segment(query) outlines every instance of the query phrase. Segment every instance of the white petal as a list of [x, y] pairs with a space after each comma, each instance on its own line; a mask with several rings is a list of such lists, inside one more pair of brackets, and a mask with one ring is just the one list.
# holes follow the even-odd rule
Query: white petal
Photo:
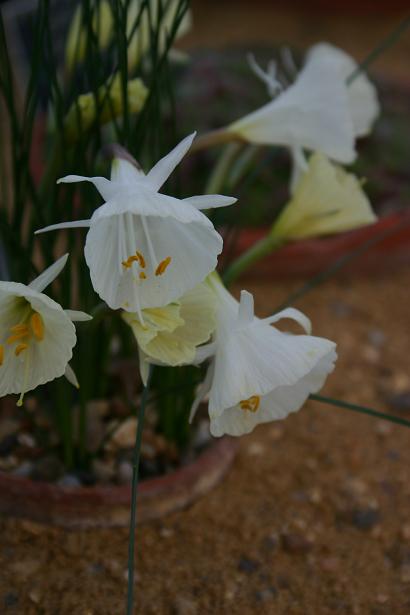
[[307, 334], [311, 334], [312, 327], [310, 319], [306, 317], [303, 313], [296, 309], [292, 308], [287, 308], [269, 317], [261, 320], [265, 323], [272, 324], [282, 319], [291, 319], [297, 322], [304, 330]]
[[66, 309], [65, 312], [72, 322], [76, 322], [87, 321], [92, 320], [92, 316], [84, 312], [75, 310]]
[[[348, 87], [348, 93], [350, 109], [354, 127], [355, 135], [359, 137], [369, 134], [374, 121], [380, 112], [380, 106], [378, 100], [376, 89], [364, 72], [361, 72]], [[321, 43], [312, 47], [308, 55], [308, 61], [327, 62], [334, 70], [339, 72], [341, 80], [345, 80], [354, 72], [357, 67], [357, 63], [346, 53], [342, 50], [328, 43]]]
[[239, 324], [247, 324], [252, 322], [254, 318], [254, 299], [252, 294], [247, 291], [243, 290], [241, 292], [239, 305], [238, 312], [238, 320]]
[[67, 183], [88, 182], [92, 183], [97, 189], [105, 201], [107, 201], [114, 197], [118, 189], [111, 181], [106, 178], [102, 177], [88, 177], [76, 175], [70, 175], [59, 179], [57, 181], [58, 184], [63, 183]]
[[80, 221], [75, 221], [59, 223], [51, 225], [35, 231], [35, 234], [39, 234], [50, 231], [62, 229], [75, 228], [88, 228], [90, 225], [90, 220], [78, 220]]
[[139, 182], [145, 178], [145, 175], [142, 170], [137, 168], [134, 164], [127, 160], [119, 158], [114, 158], [111, 168], [111, 182], [115, 182], [125, 184], [134, 184], [135, 182]]
[[231, 205], [237, 202], [237, 199], [234, 197], [225, 196], [221, 195], [204, 195], [200, 196], [193, 196], [181, 200], [188, 203], [197, 209], [201, 210], [204, 209], [208, 209], [224, 207]]
[[292, 385], [279, 387], [261, 399], [259, 407], [256, 412], [245, 411], [237, 405], [227, 409], [219, 416], [211, 419], [210, 429], [213, 436], [219, 437], [225, 434], [233, 436], [239, 436], [251, 432], [256, 425], [284, 418], [300, 409], [310, 394], [314, 393], [321, 389], [327, 377], [334, 370], [334, 362], [338, 356], [332, 349], [302, 378]]
[[264, 396], [280, 386], [294, 384], [312, 370], [319, 361], [335, 347], [334, 343], [326, 339], [304, 335], [294, 335], [283, 333], [256, 319], [254, 324], [240, 328], [220, 339], [215, 359], [215, 375], [210, 397], [210, 405], [209, 409], [211, 417], [219, 415], [225, 410], [254, 395]]
[[184, 157], [191, 146], [196, 135], [196, 131], [181, 141], [171, 152], [161, 159], [149, 172], [146, 177], [152, 189], [156, 191], [159, 190], [182, 159]]
[[38, 292], [42, 292], [49, 284], [53, 282], [56, 277], [57, 277], [64, 267], [67, 261], [69, 255], [67, 253], [58, 259], [54, 264], [49, 267], [30, 283], [29, 287]]
[[302, 147], [292, 146], [290, 150], [292, 162], [292, 168], [290, 184], [290, 191], [292, 195], [294, 191], [303, 174], [308, 170], [308, 163], [304, 155]]
[[194, 365], [198, 365], [208, 359], [214, 355], [217, 349], [217, 342], [212, 342], [201, 346], [197, 348], [195, 358], [193, 362]]
[[336, 160], [346, 163], [352, 162], [355, 158], [353, 125], [350, 113], [347, 89], [344, 83], [331, 67], [326, 64], [313, 63], [309, 62], [300, 73], [295, 83], [265, 106], [230, 125], [227, 129], [254, 143], [304, 147], [311, 150], [319, 150]]
[[64, 374], [66, 378], [75, 388], [79, 389], [80, 387], [77, 377], [74, 371], [69, 364], [68, 362]]

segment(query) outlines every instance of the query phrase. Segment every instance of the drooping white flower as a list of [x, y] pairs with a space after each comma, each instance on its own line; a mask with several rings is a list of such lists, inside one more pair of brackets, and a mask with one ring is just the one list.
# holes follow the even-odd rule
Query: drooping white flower
[[[334, 343], [326, 339], [310, 336], [311, 322], [298, 310], [290, 308], [264, 319], [255, 318], [252, 294], [242, 290], [239, 304], [213, 275], [209, 277], [210, 284], [217, 295], [219, 303], [217, 327], [213, 342], [199, 349], [197, 356], [198, 362], [211, 358], [210, 365], [204, 382], [199, 391], [191, 412], [192, 417], [201, 401], [209, 392], [209, 414], [211, 422], [211, 433], [215, 436], [226, 434], [236, 436], [248, 433], [258, 424], [284, 418], [301, 407], [311, 393], [317, 392], [323, 385], [328, 375], [333, 369], [337, 357]], [[296, 335], [279, 331], [270, 325], [284, 318], [293, 319], [301, 325], [308, 335]]]
[[194, 361], [197, 346], [208, 341], [216, 326], [216, 297], [207, 283], [202, 283], [177, 300], [166, 306], [158, 308], [147, 308], [142, 311], [143, 323], [137, 314], [124, 311], [122, 317], [130, 326], [138, 343], [140, 354], [140, 368], [142, 379], [146, 381], [149, 362], [159, 363], [163, 365], [174, 366], [190, 364]]
[[189, 149], [194, 138], [194, 134], [186, 138], [155, 165], [147, 175], [126, 160], [120, 159], [115, 160], [112, 167], [111, 180], [101, 177], [86, 177], [71, 175], [58, 181], [68, 183], [86, 181], [93, 183], [106, 202], [94, 212], [90, 220], [83, 220], [52, 225], [37, 232], [76, 227], [89, 227], [85, 247], [85, 255], [94, 289], [111, 308], [141, 313], [142, 309], [167, 305], [201, 282], [216, 266], [218, 254], [222, 251], [222, 238], [215, 230], [211, 222], [200, 210], [230, 205], [235, 202], [235, 198], [217, 195], [195, 196], [181, 200], [157, 192]]
[[[272, 101], [228, 126], [225, 130], [253, 143], [269, 145], [283, 145], [291, 148], [295, 147], [321, 151], [333, 159], [343, 163], [351, 163], [355, 157], [353, 124], [350, 112], [347, 88], [345, 82], [330, 63], [318, 61], [314, 58], [307, 62], [292, 85], [281, 91], [271, 65], [264, 78], [270, 94], [275, 96]], [[263, 71], [258, 68], [257, 73], [260, 77]]]
[[92, 319], [89, 315], [79, 311], [65, 310], [42, 292], [57, 276], [63, 268], [68, 258], [67, 253], [28, 285], [14, 282], [0, 282], [0, 323], [1, 327], [0, 354], [0, 396], [11, 394], [20, 393], [18, 405], [22, 404], [24, 394], [40, 385], [63, 375], [74, 385], [78, 386], [75, 375], [69, 364], [76, 341], [74, 322]]
[[333, 164], [323, 155], [319, 153], [315, 153], [310, 157], [307, 169], [302, 175], [289, 202], [283, 209], [272, 229], [271, 234], [279, 239], [288, 240], [299, 239], [332, 234], [350, 230], [370, 224], [376, 221], [376, 217], [357, 177], [337, 165]]

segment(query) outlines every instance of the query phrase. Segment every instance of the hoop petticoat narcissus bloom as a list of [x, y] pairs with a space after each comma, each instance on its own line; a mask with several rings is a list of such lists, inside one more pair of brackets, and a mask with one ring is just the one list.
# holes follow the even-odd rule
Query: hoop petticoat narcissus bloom
[[142, 309], [167, 305], [197, 285], [216, 267], [217, 257], [222, 249], [222, 240], [209, 219], [199, 210], [230, 205], [236, 202], [235, 198], [218, 195], [196, 196], [180, 200], [157, 192], [191, 146], [195, 134], [191, 134], [156, 164], [147, 175], [127, 160], [119, 159], [115, 160], [112, 167], [111, 180], [101, 177], [85, 177], [73, 175], [62, 178], [59, 182], [68, 183], [86, 181], [93, 183], [106, 202], [93, 213], [91, 219], [53, 225], [36, 232], [76, 227], [89, 227], [85, 247], [85, 255], [94, 289], [111, 308], [140, 313]]
[[[253, 296], [246, 291], [242, 291], [239, 304], [229, 293], [215, 275], [211, 275], [208, 279], [217, 296], [218, 301], [217, 326], [213, 341], [198, 350], [197, 363], [210, 357], [211, 361], [204, 381], [199, 390], [191, 412], [192, 417], [202, 399], [209, 393], [210, 432], [215, 436], [226, 434], [237, 436], [250, 432], [258, 424], [285, 418], [289, 414], [298, 410], [310, 394], [318, 391], [323, 385], [329, 373], [333, 371], [336, 355], [334, 342], [310, 335], [311, 323], [300, 311], [290, 308], [261, 320], [254, 315]], [[301, 325], [308, 335], [296, 335], [279, 331], [270, 325], [284, 318], [293, 319]]]
[[307, 171], [302, 175], [297, 185], [291, 200], [285, 207], [272, 228], [271, 235], [284, 240], [299, 239], [332, 234], [355, 229], [375, 222], [377, 218], [372, 209], [368, 199], [362, 188], [361, 183], [353, 174], [348, 173], [337, 165], [333, 164], [323, 155], [315, 152], [310, 158]]
[[[223, 132], [235, 134], [246, 141], [263, 145], [278, 145], [303, 148], [322, 151], [331, 158], [344, 163], [351, 163], [355, 157], [353, 124], [350, 113], [346, 84], [331, 64], [314, 60], [307, 62], [292, 85], [275, 96], [269, 103], [229, 125]], [[266, 79], [272, 79], [271, 75], [266, 75]], [[271, 94], [274, 88], [270, 88]]]
[[138, 314], [123, 312], [122, 317], [130, 326], [138, 343], [140, 358], [140, 369], [143, 382], [147, 380], [149, 363], [154, 363], [171, 366], [191, 364], [195, 358], [197, 346], [208, 342], [216, 326], [216, 296], [205, 282], [200, 284], [177, 300], [166, 306], [158, 308], [147, 308], [142, 311], [143, 323], [141, 323]]
[[14, 282], [0, 282], [0, 317], [1, 329], [0, 352], [0, 396], [20, 393], [18, 405], [22, 404], [24, 394], [36, 387], [63, 375], [74, 385], [78, 386], [75, 375], [68, 363], [72, 356], [72, 350], [76, 343], [76, 334], [73, 322], [89, 320], [91, 316], [80, 311], [65, 310], [42, 292], [57, 276], [65, 265], [68, 257], [67, 253], [28, 285]]

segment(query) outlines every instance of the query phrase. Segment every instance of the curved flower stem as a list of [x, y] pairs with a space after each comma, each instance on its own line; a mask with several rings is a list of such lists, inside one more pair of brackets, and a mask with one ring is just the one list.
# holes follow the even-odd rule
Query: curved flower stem
[[233, 142], [226, 145], [225, 146], [214, 168], [205, 189], [205, 194], [218, 194], [223, 187], [232, 165], [239, 153], [242, 145], [240, 142]]
[[150, 367], [146, 386], [143, 391], [138, 419], [136, 438], [132, 464], [133, 468], [131, 491], [131, 502], [130, 525], [128, 557], [128, 577], [127, 604], [126, 615], [133, 615], [134, 570], [135, 548], [136, 512], [138, 480], [138, 473], [143, 429], [145, 412], [148, 396], [152, 371], [152, 367]]
[[282, 240], [270, 234], [265, 237], [251, 246], [251, 248], [244, 253], [230, 265], [222, 277], [225, 284], [227, 287], [231, 284], [245, 271], [253, 264], [265, 256], [277, 249], [283, 242]]
[[189, 151], [191, 153], [205, 149], [215, 146], [220, 145], [234, 141], [243, 141], [240, 136], [229, 132], [223, 129], [218, 129], [204, 134], [195, 139]]

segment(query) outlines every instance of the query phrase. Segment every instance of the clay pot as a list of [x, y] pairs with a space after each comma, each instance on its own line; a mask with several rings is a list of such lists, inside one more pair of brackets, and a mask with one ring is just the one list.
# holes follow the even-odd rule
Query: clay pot
[[[269, 279], [316, 275], [340, 259], [363, 246], [363, 252], [343, 267], [343, 271], [368, 274], [392, 271], [401, 265], [410, 265], [410, 211], [392, 213], [380, 219], [374, 224], [354, 231], [319, 239], [306, 240], [288, 244], [259, 261], [244, 274], [253, 278], [262, 278]], [[266, 235], [270, 229], [258, 228], [256, 229], [243, 229], [238, 234], [236, 244], [232, 254], [232, 260], [237, 257]], [[366, 242], [372, 243], [368, 247], [364, 246]]]
[[[131, 486], [62, 487], [54, 484], [34, 481], [0, 472], [0, 513], [37, 522], [57, 525], [68, 528], [125, 527], [129, 525]], [[226, 437], [221, 439], [213, 440], [210, 446], [193, 462], [165, 476], [144, 480], [139, 484], [137, 511], [138, 523], [149, 521], [185, 507], [208, 492], [221, 481], [233, 461], [238, 446], [236, 440]]]

